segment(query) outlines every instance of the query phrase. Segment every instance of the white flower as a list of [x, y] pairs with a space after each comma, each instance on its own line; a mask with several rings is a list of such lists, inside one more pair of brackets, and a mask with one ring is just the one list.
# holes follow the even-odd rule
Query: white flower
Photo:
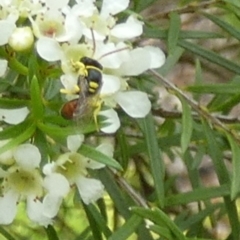
[[111, 33], [111, 35], [120, 39], [131, 39], [137, 37], [141, 35], [143, 31], [143, 26], [142, 28], [143, 23], [132, 16], [130, 16], [125, 23], [121, 23], [112, 28]]
[[116, 111], [112, 109], [107, 109], [109, 110], [106, 110], [99, 112], [99, 115], [101, 115], [107, 118], [104, 122], [103, 120], [103, 125], [107, 124], [106, 125], [106, 126], [101, 127], [101, 131], [107, 133], [113, 133], [117, 131], [119, 129], [120, 125], [120, 121]]
[[14, 124], [15, 125], [20, 123], [23, 122], [29, 113], [29, 111], [27, 107], [22, 107], [24, 108], [10, 109], [0, 109], [0, 122], [1, 120], [3, 121], [10, 124]]
[[27, 203], [27, 212], [30, 219], [42, 225], [46, 226], [51, 223], [51, 219], [43, 215], [42, 211], [37, 208], [42, 206], [38, 199], [42, 194], [42, 178], [38, 170], [36, 169], [39, 165], [41, 158], [39, 151], [34, 145], [28, 144], [23, 144], [16, 148], [13, 155], [17, 164], [12, 166], [5, 171], [1, 170], [3, 179], [2, 192], [2, 197], [0, 197], [0, 224], [10, 224], [14, 220], [17, 210], [17, 202], [21, 199], [26, 199]]
[[106, 15], [115, 15], [120, 12], [126, 9], [127, 9], [128, 6], [130, 1], [128, 0], [113, 0], [115, 1], [109, 0], [103, 0], [101, 12], [101, 14], [105, 16]]
[[5, 20], [0, 20], [0, 27], [1, 31], [0, 38], [0, 46], [7, 44], [10, 37], [12, 33], [16, 27], [15, 22], [10, 19], [3, 19]]
[[[44, 166], [44, 172], [49, 179], [45, 185], [46, 189], [49, 184], [56, 187], [59, 186], [58, 180], [53, 183], [53, 174], [57, 175], [62, 177], [62, 181], [67, 180], [71, 186], [72, 185], [75, 184], [84, 203], [88, 204], [97, 200], [103, 195], [104, 187], [100, 181], [96, 179], [89, 178], [87, 169], [97, 169], [105, 167], [105, 165], [92, 160], [87, 158], [76, 152], [72, 151], [61, 155], [59, 157], [56, 161], [51, 163]], [[52, 192], [51, 198], [49, 195], [48, 205], [55, 206], [53, 212], [48, 216], [53, 216], [57, 211], [60, 205], [62, 199], [67, 190], [62, 194], [53, 194]], [[74, 150], [80, 147], [83, 139], [81, 135], [74, 135], [68, 137], [67, 142], [69, 149]], [[73, 143], [76, 139], [77, 144]]]
[[9, 41], [9, 45], [16, 51], [24, 51], [29, 49], [32, 47], [34, 39], [32, 31], [30, 27], [23, 27], [19, 28], [16, 28], [11, 35]]
[[142, 118], [146, 116], [149, 112], [151, 108], [151, 103], [148, 98], [146, 93], [138, 91], [127, 91], [125, 92], [118, 92], [114, 97], [115, 99], [118, 103], [128, 115], [134, 118]]

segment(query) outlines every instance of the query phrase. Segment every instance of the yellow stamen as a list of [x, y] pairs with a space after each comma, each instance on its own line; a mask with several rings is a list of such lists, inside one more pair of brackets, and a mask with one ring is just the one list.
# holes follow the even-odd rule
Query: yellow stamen
[[60, 169], [61, 167], [63, 170], [67, 170], [65, 169], [67, 168], [62, 165], [60, 165]]

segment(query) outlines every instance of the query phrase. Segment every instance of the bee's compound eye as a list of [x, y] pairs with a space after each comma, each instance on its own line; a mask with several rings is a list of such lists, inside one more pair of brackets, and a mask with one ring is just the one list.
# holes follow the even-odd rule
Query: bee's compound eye
[[75, 100], [72, 100], [64, 104], [63, 107], [62, 107], [60, 112], [62, 117], [66, 119], [73, 119], [73, 117], [78, 105], [78, 99], [73, 99]]

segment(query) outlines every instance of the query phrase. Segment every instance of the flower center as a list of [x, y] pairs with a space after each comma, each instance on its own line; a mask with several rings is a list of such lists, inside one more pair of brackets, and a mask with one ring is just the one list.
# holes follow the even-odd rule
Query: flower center
[[41, 176], [40, 175], [37, 170], [29, 171], [19, 169], [14, 172], [10, 173], [4, 180], [4, 189], [9, 190], [13, 190], [22, 195], [27, 196], [31, 195], [40, 196], [42, 192]]
[[56, 171], [60, 173], [66, 177], [69, 181], [73, 181], [80, 175], [86, 176], [87, 175], [87, 171], [85, 166], [84, 165], [84, 161], [81, 161], [82, 158], [84, 158], [83, 156], [77, 153], [67, 153], [63, 155], [62, 155], [57, 162], [58, 167], [57, 167]]

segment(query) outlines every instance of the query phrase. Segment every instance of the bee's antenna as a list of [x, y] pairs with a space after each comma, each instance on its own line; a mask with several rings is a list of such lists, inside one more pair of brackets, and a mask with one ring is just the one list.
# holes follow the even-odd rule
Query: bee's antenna
[[119, 51], [129, 50], [129, 47], [123, 47], [125, 48], [116, 49], [118, 50], [111, 51], [107, 53], [102, 55], [98, 60], [102, 59], [102, 58], [114, 53], [121, 52]]

